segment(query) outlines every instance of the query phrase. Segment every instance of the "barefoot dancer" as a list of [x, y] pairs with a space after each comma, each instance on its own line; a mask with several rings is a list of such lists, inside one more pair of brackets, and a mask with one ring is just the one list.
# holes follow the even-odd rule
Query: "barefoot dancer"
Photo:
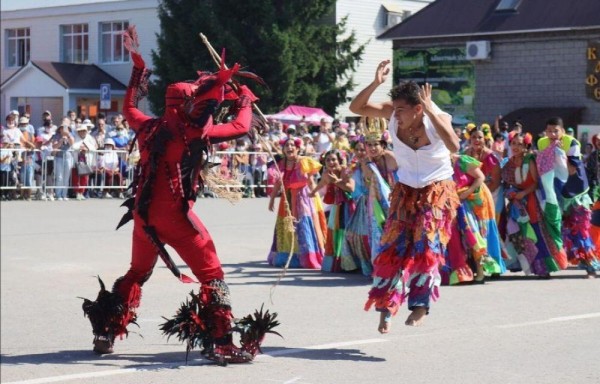
[[375, 80], [355, 97], [350, 106], [352, 112], [365, 116], [391, 118], [389, 126], [394, 148], [394, 154], [398, 163], [398, 180], [393, 189], [389, 214], [381, 241], [378, 255], [374, 263], [373, 283], [365, 309], [374, 305], [380, 316], [379, 332], [385, 333], [389, 332], [391, 318], [397, 311], [401, 303], [408, 299], [408, 307], [412, 312], [404, 324], [412, 326], [420, 325], [430, 306], [430, 298], [437, 299], [440, 281], [439, 266], [443, 261], [445, 248], [450, 236], [450, 229], [459, 201], [452, 178], [453, 172], [450, 153], [459, 150], [459, 141], [451, 126], [451, 116], [439, 109], [431, 100], [431, 85], [426, 84], [420, 88], [415, 82], [402, 83], [391, 90], [391, 101], [376, 103], [369, 100], [374, 90], [385, 81], [390, 72], [389, 59], [380, 63], [376, 71]]

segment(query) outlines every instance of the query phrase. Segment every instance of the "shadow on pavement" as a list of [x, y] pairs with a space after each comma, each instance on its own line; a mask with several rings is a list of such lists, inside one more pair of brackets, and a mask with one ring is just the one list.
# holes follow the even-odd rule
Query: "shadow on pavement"
[[[368, 287], [371, 283], [371, 279], [357, 272], [339, 273], [328, 273], [318, 270], [294, 268], [289, 268], [284, 276], [279, 283], [279, 285], [295, 286], [324, 287], [349, 286], [363, 286]], [[266, 261], [255, 261], [251, 262], [232, 264], [222, 264], [222, 268], [226, 269], [225, 279], [228, 285], [272, 285], [276, 283], [283, 270], [282, 268], [269, 266]], [[179, 270], [190, 269], [186, 264], [178, 265]], [[238, 279], [252, 279], [241, 283], [236, 282]], [[164, 265], [158, 268], [167, 268]]]
[[356, 361], [375, 362], [384, 362], [386, 359], [373, 356], [369, 356], [357, 349], [346, 349], [332, 348], [322, 349], [300, 348], [281, 348], [283, 347], [270, 348], [266, 347], [262, 349], [265, 354], [277, 358], [286, 358], [316, 360]]
[[[211, 361], [203, 359], [199, 351], [191, 351], [186, 365], [185, 356], [185, 351], [169, 352], [147, 354], [117, 353], [101, 356], [97, 355], [90, 350], [65, 350], [47, 353], [18, 355], [1, 354], [1, 365], [36, 365], [49, 364], [54, 365], [89, 364], [101, 367], [135, 368], [141, 370], [175, 369], [188, 365], [214, 365]], [[275, 347], [277, 348], [263, 348], [263, 352], [271, 358], [297, 358], [313, 360], [384, 362], [383, 358], [369, 356], [357, 349], [340, 349], [336, 348], [322, 349], [288, 348]]]
[[[97, 366], [103, 366], [125, 368], [133, 368], [143, 370], [152, 370], [170, 368], [178, 368], [186, 365], [185, 358], [185, 351], [169, 352], [147, 354], [125, 353], [116, 353], [109, 355], [100, 356], [94, 353], [90, 350], [66, 350], [47, 353], [20, 355], [11, 355], [1, 354], [1, 365], [14, 365], [71, 364], [91, 364]], [[203, 359], [199, 351], [191, 351], [187, 365], [212, 364], [212, 362]], [[132, 364], [125, 363], [130, 361]]]

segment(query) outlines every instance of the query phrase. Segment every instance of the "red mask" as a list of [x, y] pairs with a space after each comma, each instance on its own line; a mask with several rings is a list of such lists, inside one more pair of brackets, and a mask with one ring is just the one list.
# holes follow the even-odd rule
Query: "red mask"
[[238, 98], [237, 94], [231, 88], [228, 83], [232, 77], [239, 69], [239, 65], [235, 64], [231, 69], [224, 69], [224, 59], [222, 56], [221, 67], [216, 73], [198, 72], [199, 77], [196, 81], [187, 83], [185, 82], [172, 84], [167, 87], [166, 96], [166, 106], [175, 108], [178, 112], [182, 112], [191, 123], [201, 127], [205, 125], [210, 117], [215, 113], [221, 103], [225, 100], [234, 100]]

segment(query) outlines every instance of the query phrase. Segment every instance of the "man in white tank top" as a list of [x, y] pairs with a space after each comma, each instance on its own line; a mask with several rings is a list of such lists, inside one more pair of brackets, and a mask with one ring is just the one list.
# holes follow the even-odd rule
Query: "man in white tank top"
[[459, 150], [459, 140], [451, 126], [451, 116], [439, 109], [431, 99], [431, 85], [427, 84], [420, 87], [414, 82], [401, 83], [390, 91], [391, 100], [383, 102], [373, 102], [369, 100], [373, 93], [387, 78], [390, 72], [390, 60], [381, 61], [377, 68], [374, 81], [359, 93], [350, 104], [350, 111], [363, 116], [390, 118], [390, 133], [394, 146], [394, 154], [399, 167], [397, 173], [399, 182], [395, 184], [391, 197], [391, 204], [384, 231], [374, 263], [373, 283], [365, 309], [373, 306], [380, 312], [379, 333], [389, 333], [391, 318], [398, 310], [400, 304], [407, 300], [411, 313], [404, 324], [411, 326], [419, 326], [429, 310], [429, 301], [438, 297], [438, 288], [441, 281], [439, 269], [443, 263], [445, 247], [450, 237], [451, 222], [456, 217], [456, 209], [460, 203], [452, 177], [453, 173], [450, 154]]

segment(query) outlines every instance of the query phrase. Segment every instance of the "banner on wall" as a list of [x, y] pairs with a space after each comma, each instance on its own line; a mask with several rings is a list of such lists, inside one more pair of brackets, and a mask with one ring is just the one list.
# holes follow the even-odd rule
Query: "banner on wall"
[[411, 80], [421, 84], [427, 82], [432, 84], [433, 90], [432, 100], [443, 110], [453, 115], [453, 124], [462, 125], [474, 120], [474, 111], [473, 104], [475, 93], [475, 83], [474, 66], [472, 62], [466, 59], [465, 48], [454, 48], [400, 49], [394, 51], [393, 75], [394, 83]]

